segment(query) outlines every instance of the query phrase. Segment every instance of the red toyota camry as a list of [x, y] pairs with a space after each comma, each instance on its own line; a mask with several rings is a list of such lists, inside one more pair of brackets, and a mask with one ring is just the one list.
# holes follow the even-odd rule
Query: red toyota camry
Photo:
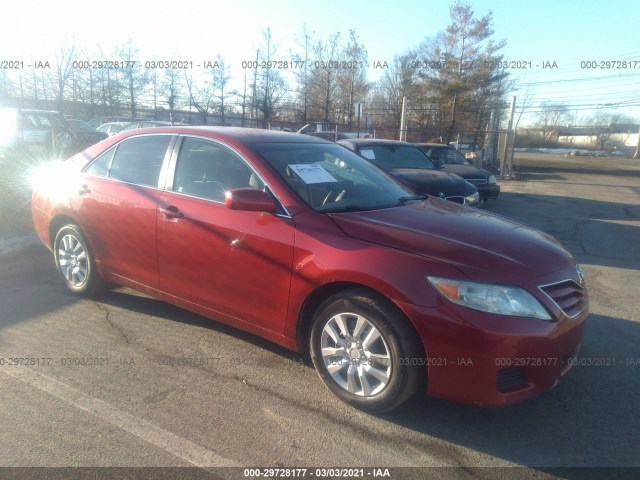
[[41, 173], [34, 181], [33, 217], [38, 236], [53, 253], [57, 269], [68, 288], [79, 295], [91, 295], [111, 284], [124, 285], [216, 320], [250, 332], [297, 351], [309, 351], [318, 373], [329, 389], [347, 403], [367, 411], [384, 411], [398, 406], [421, 387], [433, 396], [494, 407], [522, 401], [554, 386], [570, 369], [579, 349], [588, 312], [588, 298], [581, 269], [568, 252], [547, 234], [499, 216], [435, 198], [416, 194], [365, 159], [337, 144], [304, 135], [248, 129], [197, 127], [164, 127], [120, 133]]

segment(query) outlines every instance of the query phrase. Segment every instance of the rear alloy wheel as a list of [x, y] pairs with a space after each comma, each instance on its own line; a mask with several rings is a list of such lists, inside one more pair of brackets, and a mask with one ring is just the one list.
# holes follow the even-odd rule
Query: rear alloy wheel
[[54, 242], [54, 255], [57, 269], [69, 289], [74, 293], [85, 296], [90, 296], [98, 292], [106, 286], [105, 282], [100, 278], [97, 272], [92, 252], [85, 237], [76, 225], [70, 224], [59, 229]]
[[354, 290], [333, 296], [322, 303], [315, 314], [310, 341], [311, 356], [316, 370], [329, 389], [345, 402], [357, 408], [371, 412], [382, 412], [395, 408], [411, 396], [419, 387], [426, 374], [422, 368], [417, 366], [425, 362], [407, 360], [421, 357], [421, 350], [417, 337], [404, 317], [385, 301]]

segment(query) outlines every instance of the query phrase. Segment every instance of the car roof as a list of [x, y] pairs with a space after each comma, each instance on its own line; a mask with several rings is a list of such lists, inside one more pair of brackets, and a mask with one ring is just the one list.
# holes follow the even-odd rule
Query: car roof
[[118, 134], [111, 138], [123, 138], [136, 135], [165, 133], [176, 134], [187, 134], [209, 136], [221, 139], [236, 140], [247, 144], [254, 143], [307, 143], [311, 144], [315, 143], [334, 144], [334, 142], [311, 136], [297, 133], [258, 129], [253, 128], [233, 127], [209, 126], [164, 126], [160, 127], [143, 128], [130, 130]]
[[411, 146], [415, 146], [414, 144], [407, 142], [394, 140], [382, 139], [361, 139], [356, 138], [354, 139], [344, 139], [338, 140], [338, 143], [351, 143], [357, 146], [365, 146], [388, 145], [394, 145]]
[[452, 146], [440, 143], [416, 143], [415, 145], [419, 147], [437, 147], [454, 148]]

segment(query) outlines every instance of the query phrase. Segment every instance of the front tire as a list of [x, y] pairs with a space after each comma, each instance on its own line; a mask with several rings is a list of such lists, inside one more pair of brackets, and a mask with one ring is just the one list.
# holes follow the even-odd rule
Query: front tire
[[57, 269], [68, 288], [75, 294], [83, 296], [92, 296], [105, 288], [106, 284], [98, 274], [95, 264], [95, 260], [91, 249], [86, 238], [76, 225], [68, 224], [61, 228], [56, 235], [53, 251]]
[[419, 359], [424, 356], [417, 335], [405, 317], [385, 299], [360, 290], [351, 290], [330, 297], [319, 306], [314, 316], [310, 339], [311, 358], [318, 373], [328, 388], [343, 401], [359, 409], [370, 412], [384, 412], [397, 407], [415, 393], [427, 376]]

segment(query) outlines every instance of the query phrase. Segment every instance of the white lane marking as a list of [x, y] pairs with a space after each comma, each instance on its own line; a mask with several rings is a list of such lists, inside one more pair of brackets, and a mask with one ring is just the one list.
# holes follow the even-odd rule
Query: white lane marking
[[112, 424], [136, 436], [149, 443], [158, 447], [195, 466], [203, 468], [218, 467], [240, 467], [233, 460], [223, 457], [188, 440], [161, 428], [161, 427], [122, 411], [111, 405], [99, 399], [95, 398], [57, 380], [22, 366], [11, 366], [0, 370], [14, 378], [30, 385]]

